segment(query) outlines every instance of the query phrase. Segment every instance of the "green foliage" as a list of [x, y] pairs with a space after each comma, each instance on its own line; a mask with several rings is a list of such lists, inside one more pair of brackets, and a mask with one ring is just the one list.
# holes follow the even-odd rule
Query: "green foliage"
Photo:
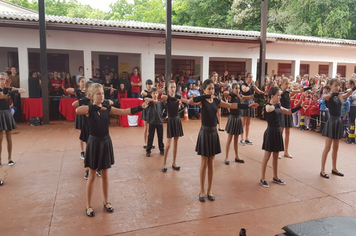
[[[343, 38], [356, 39], [356, 0], [269, 0], [269, 7], [267, 31], [279, 33], [325, 37]], [[205, 27], [260, 31], [261, 0], [173, 0], [172, 9], [172, 23], [176, 25], [184, 25]], [[82, 4], [75, 0], [46, 0], [46, 13], [52, 15], [59, 15], [82, 18], [88, 18], [118, 20], [131, 20], [147, 22], [165, 23], [165, 0], [134, 0], [134, 3], [130, 3], [126, 0], [118, 0], [114, 3], [110, 5], [110, 12], [105, 12], [92, 8], [88, 5]], [[38, 10], [38, 5], [37, 0], [8, 0], [8, 1], [33, 10]]]

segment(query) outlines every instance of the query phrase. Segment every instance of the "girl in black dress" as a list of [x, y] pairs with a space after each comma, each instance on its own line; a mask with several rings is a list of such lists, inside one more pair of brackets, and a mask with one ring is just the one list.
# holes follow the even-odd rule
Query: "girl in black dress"
[[[214, 83], [214, 96], [220, 98], [220, 88], [223, 87], [227, 86], [227, 84], [229, 83], [225, 82], [218, 81], [218, 74], [217, 72], [213, 72], [210, 76], [209, 79], [211, 79]], [[225, 131], [225, 130], [221, 128], [221, 110], [220, 107], [217, 111], [217, 116], [218, 121], [217, 123], [219, 132], [220, 131]]]
[[212, 190], [212, 186], [214, 167], [214, 159], [215, 155], [221, 152], [220, 142], [216, 127], [217, 123], [216, 114], [219, 107], [234, 109], [238, 109], [239, 105], [238, 103], [227, 103], [222, 101], [214, 95], [215, 90], [214, 87], [214, 82], [210, 79], [208, 79], [203, 82], [203, 87], [205, 95], [196, 97], [189, 99], [189, 105], [199, 105], [201, 108], [202, 121], [202, 125], [199, 133], [196, 145], [196, 150], [197, 154], [201, 156], [200, 179], [200, 183], [201, 187], [199, 196], [199, 200], [203, 203], [206, 199], [205, 184], [205, 180], [206, 172], [208, 172], [208, 185], [207, 194], [209, 200], [214, 201], [215, 197]]
[[[243, 135], [242, 133], [241, 135], [241, 139], [240, 144], [244, 146], [246, 144], [252, 145], [253, 144], [249, 139], [249, 130], [250, 122], [252, 117], [255, 117], [255, 109], [253, 108], [248, 108], [250, 109], [243, 110], [242, 113], [242, 120], [244, 131]], [[253, 77], [252, 73], [248, 72], [246, 76], [244, 82], [241, 87], [242, 94], [243, 96], [247, 96], [254, 95], [255, 92], [259, 94], [263, 94], [264, 92], [260, 90], [255, 86], [254, 87]], [[253, 99], [247, 99], [249, 100], [244, 100], [243, 99], [242, 104], [246, 104], [248, 105], [253, 103]], [[244, 132], [245, 134], [245, 140], [243, 137]]]
[[[83, 116], [83, 121], [81, 126], [81, 130], [79, 138], [82, 144], [83, 143], [87, 143], [87, 141], [89, 137], [89, 126], [86, 115], [78, 115], [77, 113], [77, 116]], [[72, 106], [75, 107], [81, 106], [84, 105], [89, 105], [91, 102], [91, 98], [89, 92], [87, 92], [85, 97], [83, 98], [78, 99], [77, 101], [73, 102]], [[91, 81], [87, 81], [85, 84], [85, 91], [89, 91], [91, 86], [94, 83]], [[89, 168], [86, 168], [84, 179], [88, 179], [89, 173]], [[81, 157], [84, 157], [82, 158], [83, 160], [85, 156], [83, 150], [82, 153]]]
[[10, 95], [18, 93], [25, 93], [25, 89], [10, 87], [11, 81], [9, 78], [7, 73], [1, 71], [0, 76], [0, 167], [1, 165], [1, 156], [3, 136], [3, 131], [5, 131], [7, 143], [8, 155], [8, 165], [12, 166], [14, 163], [12, 160], [12, 138], [11, 133], [12, 129], [17, 129], [16, 123], [11, 113], [10, 108]]
[[[143, 148], [146, 149], [147, 147], [148, 128], [147, 119], [147, 110], [143, 110], [142, 115], [141, 113], [141, 118], [144, 122], [144, 144]], [[151, 90], [153, 85], [153, 81], [151, 79], [147, 79], [145, 85], [146, 83], [146, 89], [141, 92], [141, 97], [142, 97], [144, 101], [146, 97], [148, 98], [152, 98], [151, 94]]]
[[265, 175], [267, 164], [272, 153], [273, 153], [273, 182], [284, 186], [285, 182], [278, 178], [278, 160], [279, 152], [284, 150], [283, 138], [281, 130], [281, 114], [291, 114], [302, 108], [300, 105], [301, 101], [297, 104], [296, 108], [290, 110], [280, 106], [278, 103], [280, 102], [280, 91], [278, 87], [272, 87], [269, 92], [269, 101], [264, 108], [264, 111], [268, 126], [264, 133], [262, 149], [265, 150], [264, 157], [262, 163], [260, 184], [264, 187], [270, 187], [265, 179]]
[[[235, 82], [235, 83], [232, 84], [232, 92], [225, 91], [223, 96], [227, 97], [231, 104], [232, 103], [238, 103], [239, 105], [239, 109], [233, 110], [230, 110], [230, 114], [228, 118], [227, 124], [225, 129], [228, 134], [228, 138], [226, 144], [226, 156], [224, 162], [227, 165], [229, 165], [228, 157], [229, 155], [230, 145], [233, 137], [234, 139], [235, 162], [242, 163], [244, 163], [244, 160], [240, 159], [238, 156], [238, 136], [243, 133], [243, 129], [241, 117], [241, 111], [240, 109], [243, 109], [240, 103], [244, 99], [249, 99], [253, 98], [253, 95], [240, 97], [240, 88], [239, 84]], [[260, 105], [256, 103], [253, 104], [254, 107], [258, 107]], [[247, 105], [246, 108], [248, 108]]]
[[86, 214], [91, 217], [95, 215], [93, 208], [91, 206], [92, 193], [93, 193], [95, 177], [95, 170], [100, 169], [102, 173], [102, 181], [104, 200], [104, 206], [108, 212], [112, 212], [114, 209], [108, 201], [109, 182], [108, 177], [108, 170], [114, 163], [114, 156], [112, 144], [109, 134], [109, 124], [110, 114], [115, 116], [134, 114], [142, 110], [148, 106], [145, 102], [140, 106], [134, 108], [122, 109], [118, 109], [105, 104], [103, 104], [104, 100], [104, 92], [102, 84], [93, 83], [90, 89], [90, 93], [93, 103], [88, 105], [84, 105], [77, 108], [76, 113], [87, 116], [90, 131], [90, 135], [87, 143], [85, 163], [85, 167], [89, 167], [89, 179], [87, 183], [86, 193], [87, 197], [86, 210]]
[[[66, 89], [66, 91], [68, 94], [75, 95], [77, 99], [78, 100], [72, 103], [73, 108], [78, 106], [77, 101], [81, 99], [84, 98], [85, 98], [87, 89], [85, 88], [86, 82], [86, 81], [85, 77], [80, 77], [79, 80], [79, 88], [70, 88]], [[84, 120], [84, 115], [79, 115], [77, 114], [75, 118], [75, 128], [81, 131]], [[84, 153], [85, 148], [84, 147], [84, 143], [81, 139], [80, 142], [81, 153], [80, 158], [83, 159], [85, 158]]]
[[331, 148], [331, 144], [333, 146], [332, 157], [332, 174], [340, 176], [344, 176], [344, 174], [338, 171], [336, 166], [337, 162], [337, 154], [339, 145], [339, 141], [343, 136], [343, 126], [341, 118], [341, 107], [345, 98], [346, 100], [356, 89], [355, 85], [350, 85], [351, 90], [348, 93], [344, 94], [339, 93], [340, 86], [340, 82], [336, 79], [331, 79], [330, 84], [330, 94], [325, 95], [321, 98], [325, 101], [330, 113], [330, 117], [325, 124], [321, 135], [326, 136], [324, 149], [322, 155], [320, 176], [325, 178], [329, 178], [329, 176], [325, 171], [325, 167], [327, 156]]
[[181, 96], [176, 95], [176, 85], [174, 80], [170, 80], [168, 86], [168, 95], [162, 95], [161, 99], [167, 102], [168, 117], [167, 122], [167, 142], [164, 154], [164, 161], [162, 169], [163, 173], [167, 171], [166, 162], [169, 150], [171, 145], [172, 139], [174, 139], [173, 144], [173, 159], [172, 168], [175, 170], [180, 170], [180, 166], [176, 166], [177, 147], [178, 143], [178, 139], [183, 136], [183, 130], [181, 121], [178, 113], [179, 107], [182, 103], [188, 103], [188, 100], [180, 97]]

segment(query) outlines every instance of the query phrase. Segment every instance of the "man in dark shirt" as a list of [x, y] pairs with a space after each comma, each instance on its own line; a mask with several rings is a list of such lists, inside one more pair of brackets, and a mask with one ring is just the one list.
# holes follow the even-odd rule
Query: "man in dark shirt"
[[145, 101], [149, 101], [149, 105], [147, 108], [147, 122], [149, 125], [149, 132], [148, 136], [146, 152], [146, 156], [148, 157], [150, 156], [154, 138], [155, 130], [157, 130], [158, 142], [160, 151], [160, 155], [164, 155], [163, 133], [163, 122], [162, 117], [163, 111], [165, 107], [165, 103], [163, 101], [159, 100], [158, 99], [158, 89], [154, 87], [151, 90], [151, 94], [152, 98], [145, 97]]

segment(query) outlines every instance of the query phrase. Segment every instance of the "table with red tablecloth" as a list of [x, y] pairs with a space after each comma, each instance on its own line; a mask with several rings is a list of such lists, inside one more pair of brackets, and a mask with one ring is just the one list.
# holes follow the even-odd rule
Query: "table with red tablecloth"
[[[130, 108], [134, 107], [139, 106], [143, 103], [143, 100], [142, 99], [134, 98], [123, 98], [121, 99], [120, 108], [123, 109]], [[123, 115], [125, 116], [120, 116], [120, 123], [122, 127], [129, 127], [128, 119], [127, 115]], [[137, 122], [138, 126], [144, 126], [144, 122], [145, 121], [141, 120], [141, 112], [134, 114], [139, 116]]]
[[60, 101], [59, 107], [59, 111], [67, 120], [68, 121], [74, 121], [76, 116], [76, 108], [72, 106], [72, 103], [78, 99], [76, 98], [61, 98]]
[[25, 115], [27, 121], [32, 117], [38, 117], [43, 118], [43, 113], [42, 98], [26, 98], [24, 102], [23, 114]]

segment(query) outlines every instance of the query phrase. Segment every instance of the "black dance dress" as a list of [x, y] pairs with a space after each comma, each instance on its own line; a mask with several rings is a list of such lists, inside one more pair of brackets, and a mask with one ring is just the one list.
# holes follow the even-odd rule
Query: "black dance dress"
[[[283, 138], [281, 130], [281, 124], [280, 119], [281, 115], [280, 106], [279, 104], [275, 104], [274, 107], [275, 107], [274, 111], [270, 112], [266, 112], [266, 107], [264, 107], [264, 111], [268, 126], [265, 132], [264, 133], [262, 149], [269, 152], [277, 152], [284, 151], [284, 147]], [[266, 104], [270, 105], [272, 104], [268, 103]]]
[[[90, 134], [89, 126], [88, 122], [87, 117], [86, 115], [80, 115], [78, 116], [83, 116], [83, 119], [81, 131], [79, 139], [84, 142], [87, 142]], [[84, 97], [79, 100], [79, 106], [85, 105], [89, 105], [91, 103], [91, 99]]]
[[167, 138], [180, 137], [184, 135], [181, 121], [180, 117], [178, 113], [179, 107], [179, 102], [176, 100], [182, 98], [178, 95], [175, 95], [175, 97], [168, 96], [167, 103], [168, 118], [167, 121]]
[[[287, 128], [294, 127], [293, 119], [291, 114], [289, 115], [285, 114], [281, 114], [281, 127], [285, 127]], [[280, 103], [281, 101], [281, 106], [287, 109], [291, 109], [290, 100], [290, 92], [288, 91], [283, 91], [282, 95], [281, 96]]]
[[[255, 109], [253, 108], [247, 108], [249, 109], [244, 109], [242, 112], [242, 116], [245, 117], [255, 117]], [[254, 90], [252, 85], [247, 85], [244, 81], [242, 85], [243, 86], [245, 86], [249, 88], [250, 89], [246, 92], [243, 92], [241, 88], [241, 91], [242, 95], [245, 96], [249, 96], [254, 94]], [[253, 99], [245, 99], [247, 100], [242, 100], [242, 102], [240, 103], [244, 104], [249, 105], [253, 103]]]
[[[75, 118], [75, 128], [81, 130], [82, 128], [82, 127], [84, 120], [84, 116], [86, 115], [79, 115], [77, 114]], [[77, 100], [79, 101], [81, 99], [86, 97], [86, 94], [79, 89], [77, 88], [75, 88], [74, 91], [76, 95]]]
[[325, 102], [327, 107], [329, 108], [330, 113], [330, 117], [325, 124], [322, 133], [322, 135], [328, 137], [332, 139], [342, 139], [343, 135], [343, 124], [340, 116], [341, 114], [341, 107], [342, 105], [340, 100], [337, 96], [333, 96], [329, 99], [330, 100]]
[[215, 155], [221, 153], [221, 149], [219, 137], [217, 131], [217, 120], [216, 116], [217, 110], [221, 100], [217, 98], [214, 98], [212, 104], [205, 99], [201, 102], [202, 106], [201, 110], [202, 124], [198, 137], [195, 149], [198, 155], [210, 157]]
[[226, 132], [232, 135], [239, 135], [243, 133], [243, 127], [241, 118], [241, 114], [240, 105], [241, 101], [240, 100], [236, 94], [232, 92], [231, 91], [229, 95], [231, 98], [231, 103], [238, 103], [239, 105], [239, 109], [230, 109], [230, 114], [225, 128]]
[[[16, 129], [17, 127], [16, 123], [11, 113], [10, 108], [10, 101], [7, 99], [0, 99], [0, 131], [11, 131], [12, 129]], [[2, 89], [0, 89], [0, 92], [2, 92]]]
[[89, 115], [87, 118], [89, 126], [90, 131], [90, 135], [87, 142], [85, 163], [85, 167], [95, 170], [97, 169], [101, 170], [110, 168], [115, 162], [113, 148], [111, 139], [109, 135], [109, 120], [110, 116], [111, 106], [107, 106], [106, 110], [99, 110], [100, 116], [97, 111], [94, 111], [93, 106], [89, 106]]

